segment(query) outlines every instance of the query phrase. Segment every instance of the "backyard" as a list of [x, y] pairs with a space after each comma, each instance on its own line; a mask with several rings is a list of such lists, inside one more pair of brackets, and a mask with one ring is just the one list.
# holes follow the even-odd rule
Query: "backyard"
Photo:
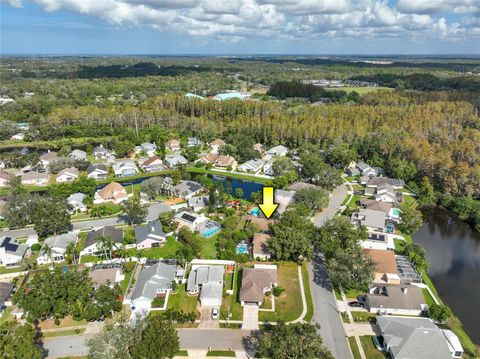
[[178, 311], [181, 310], [186, 313], [196, 312], [198, 318], [199, 313], [196, 311], [197, 303], [198, 296], [190, 296], [186, 291], [186, 284], [182, 284], [178, 286], [177, 293], [174, 294], [170, 293], [168, 300], [167, 309], [173, 309]]

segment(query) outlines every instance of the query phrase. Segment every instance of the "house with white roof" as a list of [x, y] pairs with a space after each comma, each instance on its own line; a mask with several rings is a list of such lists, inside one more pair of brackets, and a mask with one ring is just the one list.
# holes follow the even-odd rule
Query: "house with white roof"
[[278, 145], [273, 147], [267, 151], [267, 155], [274, 157], [286, 156], [286, 155], [288, 152], [288, 148], [282, 145]]
[[136, 166], [134, 162], [128, 161], [119, 161], [112, 165], [112, 168], [114, 172], [116, 177], [127, 177], [134, 176], [139, 173], [138, 167]]
[[188, 163], [188, 160], [183, 156], [177, 153], [173, 153], [175, 154], [167, 154], [165, 157], [165, 163], [171, 168]]
[[7, 266], [5, 267], [17, 266], [24, 257], [28, 250], [28, 246], [23, 244], [18, 243], [15, 239], [9, 236], [0, 236], [0, 266]]
[[[70, 243], [76, 243], [78, 238], [78, 234], [74, 232], [69, 232], [63, 234], [52, 236], [45, 239], [43, 246], [37, 258], [37, 264], [41, 265], [53, 262], [62, 262], [65, 260], [67, 247], [68, 247]], [[50, 249], [51, 253], [48, 252]]]
[[48, 150], [48, 152], [43, 154], [39, 157], [39, 159], [42, 165], [45, 169], [47, 169], [49, 165], [53, 162], [58, 160], [59, 158], [57, 152]]
[[210, 152], [214, 154], [218, 154], [221, 147], [225, 146], [226, 142], [221, 139], [216, 139], [208, 144], [211, 150]]
[[17, 141], [23, 141], [25, 138], [25, 134], [23, 133], [18, 133], [10, 137], [10, 140]]
[[67, 199], [68, 204], [73, 208], [70, 211], [71, 214], [78, 212], [84, 212], [87, 210], [87, 206], [84, 203], [85, 197], [86, 199], [86, 194], [78, 192], [79, 193], [74, 193], [70, 195]]
[[78, 179], [79, 175], [79, 170], [74, 167], [68, 167], [59, 171], [56, 178], [56, 182], [59, 183], [70, 182]]
[[179, 230], [182, 227], [186, 227], [192, 231], [192, 232], [197, 231], [200, 229], [201, 224], [207, 221], [208, 219], [203, 213], [201, 214], [192, 213], [192, 212], [183, 211], [175, 215], [174, 220], [178, 225]]
[[159, 156], [154, 156], [152, 157], [140, 159], [138, 161], [140, 167], [143, 171], [147, 173], [156, 172], [163, 170], [165, 168], [163, 164], [163, 162]]
[[201, 210], [206, 208], [209, 204], [209, 200], [208, 196], [195, 196], [197, 197], [192, 197], [188, 199], [188, 206], [195, 212], [197, 212]]
[[195, 196], [200, 193], [203, 189], [202, 185], [196, 182], [192, 181], [185, 180], [181, 180], [178, 184], [170, 188], [169, 193], [170, 195], [182, 198], [187, 200]]
[[194, 137], [189, 137], [187, 140], [187, 147], [194, 147], [199, 146], [200, 148], [203, 144], [204, 143], [200, 140]]
[[156, 144], [155, 143], [151, 143], [145, 142], [140, 145], [135, 147], [135, 153], [138, 154], [143, 152], [144, 153], [148, 156], [151, 157], [155, 156], [155, 155], [157, 148]]
[[198, 266], [192, 266], [192, 270], [190, 272], [187, 283], [187, 292], [191, 294], [200, 293], [200, 306], [220, 306], [222, 302], [223, 284], [223, 278], [225, 270], [223, 266], [218, 266], [200, 265]]
[[238, 170], [240, 171], [254, 173], [256, 174], [262, 171], [264, 167], [265, 163], [260, 159], [253, 159], [255, 160], [250, 160], [238, 166]]
[[68, 157], [75, 160], [87, 160], [87, 154], [85, 151], [77, 149], [71, 151]]

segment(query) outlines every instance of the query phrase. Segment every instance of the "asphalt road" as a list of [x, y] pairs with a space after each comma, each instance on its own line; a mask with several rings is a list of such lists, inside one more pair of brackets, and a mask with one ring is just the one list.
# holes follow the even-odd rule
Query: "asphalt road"
[[[227, 350], [231, 348], [233, 350], [250, 351], [249, 338], [253, 332], [248, 330], [216, 329], [178, 329], [178, 334], [180, 341], [180, 348], [185, 350], [194, 349], [200, 350], [217, 349]], [[75, 335], [73, 336], [65, 336], [48, 338], [44, 340], [44, 347], [48, 352], [47, 358], [55, 358], [69, 356], [85, 356], [89, 353], [85, 342], [94, 335]]]
[[345, 199], [348, 193], [348, 188], [344, 183], [335, 189], [332, 193], [332, 195], [330, 198], [328, 207], [321, 212], [316, 215], [313, 219], [313, 223], [318, 227], [322, 226], [325, 222], [332, 218], [335, 214], [340, 208], [342, 203]]
[[[329, 349], [336, 359], [351, 359], [352, 355], [349, 347], [341, 318], [337, 310], [336, 301], [330, 280], [323, 261], [322, 255], [317, 253], [309, 265], [309, 273], [311, 290], [314, 304], [314, 315], [313, 320], [320, 325], [320, 333], [325, 345]], [[342, 184], [334, 190], [330, 199], [328, 207], [314, 217], [313, 222], [317, 227], [321, 227], [327, 220], [331, 219], [340, 208], [342, 203], [348, 194], [348, 189], [346, 185]]]
[[[114, 225], [123, 224], [126, 222], [122, 216], [117, 216], [109, 218], [101, 219], [97, 219], [84, 221], [72, 222], [72, 230], [80, 230], [104, 227]], [[158, 202], [155, 202], [149, 205], [149, 209], [146, 220], [156, 220], [160, 214], [160, 213], [167, 212], [171, 210], [169, 206]], [[0, 232], [0, 234], [13, 237], [25, 237], [37, 234], [30, 226], [29, 228], [25, 228]]]

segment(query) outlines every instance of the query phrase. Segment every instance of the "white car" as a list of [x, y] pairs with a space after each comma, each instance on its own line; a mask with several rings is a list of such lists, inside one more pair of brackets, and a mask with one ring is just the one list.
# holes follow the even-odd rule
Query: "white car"
[[218, 320], [219, 316], [219, 309], [216, 307], [215, 306], [212, 310], [212, 319], [214, 320]]

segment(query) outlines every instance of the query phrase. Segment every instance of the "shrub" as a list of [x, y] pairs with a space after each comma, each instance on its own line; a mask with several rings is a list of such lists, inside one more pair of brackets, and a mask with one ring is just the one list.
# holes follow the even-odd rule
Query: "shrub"
[[165, 302], [165, 297], [155, 297], [152, 302], [152, 307], [155, 308], [160, 308], [164, 306]]
[[273, 293], [275, 297], [277, 297], [281, 295], [284, 291], [284, 288], [280, 287], [281, 286], [277, 286], [273, 288]]
[[34, 252], [38, 252], [41, 248], [41, 245], [38, 243], [36, 243], [31, 246], [31, 250]]

